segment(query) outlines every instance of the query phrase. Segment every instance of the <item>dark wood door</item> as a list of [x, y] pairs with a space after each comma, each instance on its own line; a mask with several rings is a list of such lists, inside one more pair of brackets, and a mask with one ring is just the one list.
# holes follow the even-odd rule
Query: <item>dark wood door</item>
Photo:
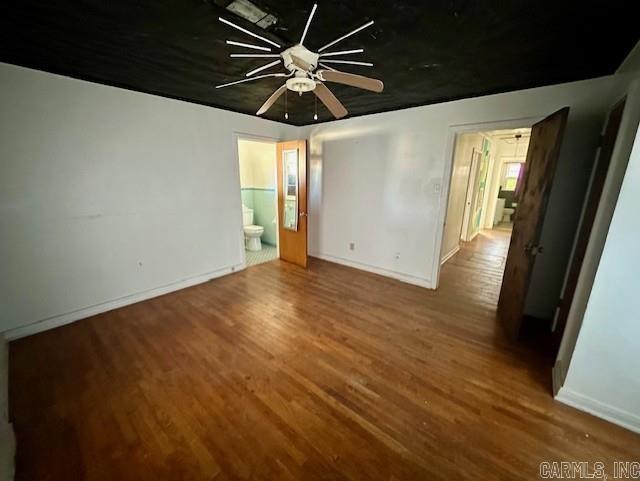
[[543, 251], [539, 243], [541, 229], [567, 120], [569, 108], [565, 107], [537, 123], [532, 128], [525, 166], [525, 171], [519, 191], [511, 241], [507, 257], [498, 306], [498, 314], [510, 337], [514, 339], [519, 336], [525, 301], [535, 257]]
[[588, 244], [596, 214], [603, 190], [624, 110], [626, 99], [623, 99], [612, 108], [607, 119], [605, 130], [601, 140], [601, 144], [597, 162], [593, 174], [592, 181], [587, 198], [572, 259], [559, 307], [556, 325], [554, 332], [554, 342], [556, 349], [559, 347], [564, 331]]
[[284, 142], [277, 144], [278, 213], [279, 250], [281, 259], [305, 267], [307, 266], [307, 157], [306, 140]]

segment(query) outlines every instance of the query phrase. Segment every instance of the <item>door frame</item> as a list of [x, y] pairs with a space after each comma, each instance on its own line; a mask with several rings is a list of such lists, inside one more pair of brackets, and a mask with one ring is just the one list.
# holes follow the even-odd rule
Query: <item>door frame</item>
[[[474, 147], [472, 149], [470, 168], [467, 184], [467, 188], [460, 237], [458, 240], [458, 246], [461, 239], [466, 242], [472, 241], [477, 233], [470, 235], [470, 227], [473, 216], [473, 212], [474, 200], [478, 183], [478, 177], [481, 161], [482, 152]], [[478, 160], [476, 162], [476, 156]]]
[[490, 219], [487, 223], [487, 215], [489, 210], [490, 202], [497, 201], [497, 197], [494, 199], [490, 199], [490, 193], [492, 184], [494, 168], [496, 168], [497, 157], [495, 154], [497, 142], [493, 139], [483, 134], [487, 142], [489, 142], [489, 149], [487, 155], [487, 178], [485, 182], [485, 193], [481, 212], [480, 225], [480, 229], [493, 228], [493, 219]]
[[448, 129], [444, 158], [444, 173], [442, 179], [442, 184], [441, 195], [439, 201], [440, 205], [439, 214], [437, 220], [433, 252], [431, 289], [437, 289], [439, 285], [441, 268], [440, 260], [443, 248], [443, 236], [448, 207], [448, 203], [451, 187], [454, 158], [455, 145], [458, 136], [465, 133], [522, 128], [530, 128], [536, 123], [545, 118], [545, 114], [539, 116], [535, 116], [484, 122], [450, 125]]
[[[628, 88], [612, 102], [611, 107], [607, 110], [605, 119], [609, 117], [615, 106], [624, 99], [626, 103], [611, 158], [601, 197], [596, 210], [587, 244], [583, 263], [579, 273], [575, 291], [553, 368], [553, 386], [554, 398], [562, 395], [561, 389], [564, 384], [582, 326], [582, 322], [605, 244], [625, 175], [636, 135], [640, 128], [640, 107], [635, 101], [640, 95], [640, 84]], [[600, 134], [604, 134], [607, 126], [603, 123]], [[572, 248], [571, 259], [574, 253]], [[594, 163], [594, 169], [598, 166]], [[563, 292], [565, 286], [563, 281]]]
[[[600, 141], [593, 166], [572, 248], [560, 295], [560, 301], [554, 313], [551, 330], [554, 336], [554, 341], [558, 350], [564, 332], [577, 287], [579, 276], [586, 257], [587, 247], [592, 234], [596, 216], [604, 191], [607, 178], [610, 172], [611, 162], [627, 105], [627, 95], [619, 100], [608, 110], [600, 135]], [[618, 124], [608, 154], [604, 149], [608, 131], [614, 116], [619, 111]], [[602, 163], [606, 161], [606, 166]]]
[[[240, 172], [239, 168], [240, 162], [238, 144], [239, 140], [245, 140], [270, 144], [275, 145], [283, 141], [276, 138], [238, 131], [232, 133], [235, 162], [237, 185], [237, 199], [239, 199], [239, 212], [240, 210], [238, 232], [239, 230], [239, 246], [241, 258], [241, 265], [239, 270], [243, 270], [247, 268], [246, 257], [246, 250], [245, 248], [242, 211], [242, 196]], [[279, 226], [279, 211], [277, 203], [277, 154], [274, 154], [274, 185], [276, 185], [276, 225]], [[279, 229], [276, 229], [276, 235], [277, 251], [278, 259], [280, 256], [280, 248]]]

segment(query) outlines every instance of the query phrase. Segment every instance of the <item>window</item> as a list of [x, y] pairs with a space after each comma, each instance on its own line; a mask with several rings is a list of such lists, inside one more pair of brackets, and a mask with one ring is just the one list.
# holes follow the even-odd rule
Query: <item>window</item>
[[504, 173], [501, 185], [502, 185], [502, 190], [507, 191], [515, 191], [520, 173], [522, 165], [522, 163], [516, 162], [509, 162], [504, 165]]

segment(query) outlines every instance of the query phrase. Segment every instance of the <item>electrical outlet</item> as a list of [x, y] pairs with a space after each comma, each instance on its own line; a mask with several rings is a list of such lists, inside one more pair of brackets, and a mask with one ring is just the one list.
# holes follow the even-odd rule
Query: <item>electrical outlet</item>
[[349, 245], [349, 250], [354, 251], [355, 249], [355, 244], [354, 242], [350, 242]]

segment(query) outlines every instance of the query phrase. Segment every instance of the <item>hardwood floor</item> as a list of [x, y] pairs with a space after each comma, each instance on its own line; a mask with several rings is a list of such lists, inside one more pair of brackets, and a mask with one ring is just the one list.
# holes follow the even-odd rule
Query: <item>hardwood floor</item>
[[509, 344], [495, 321], [495, 308], [508, 240], [508, 234], [491, 230], [465, 246], [443, 268], [440, 289], [436, 292], [311, 258], [308, 270], [277, 260], [222, 278], [10, 343], [11, 414], [18, 441], [17, 480], [368, 480], [537, 480], [540, 461], [602, 461], [610, 468], [614, 460], [638, 460], [640, 436], [553, 401], [550, 394], [550, 365], [529, 348]]

